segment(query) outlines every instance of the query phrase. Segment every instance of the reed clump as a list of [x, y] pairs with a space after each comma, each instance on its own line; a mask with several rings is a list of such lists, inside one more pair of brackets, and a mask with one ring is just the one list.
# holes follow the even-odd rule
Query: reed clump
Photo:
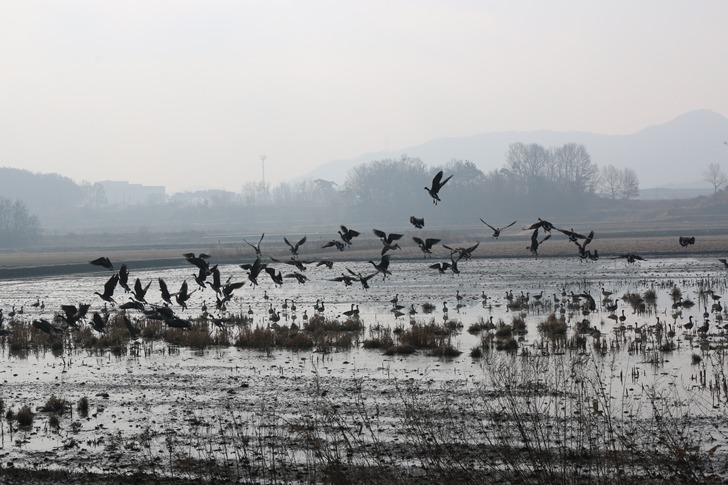
[[555, 313], [551, 313], [544, 321], [540, 322], [537, 326], [538, 331], [543, 335], [549, 338], [562, 338], [566, 336], [567, 330], [567, 324], [564, 317], [557, 317]]

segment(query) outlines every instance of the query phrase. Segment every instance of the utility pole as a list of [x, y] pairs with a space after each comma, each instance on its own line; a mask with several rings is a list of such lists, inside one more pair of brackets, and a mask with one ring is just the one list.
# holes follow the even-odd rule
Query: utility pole
[[264, 155], [260, 155], [261, 164], [262, 168], [262, 184], [265, 189], [265, 162], [267, 158], [267, 155], [263, 154]]
[[260, 156], [262, 171], [262, 182], [261, 193], [264, 205], [266, 201], [267, 196], [266, 198], [267, 193], [265, 181], [265, 162], [268, 156], [264, 154], [260, 155]]

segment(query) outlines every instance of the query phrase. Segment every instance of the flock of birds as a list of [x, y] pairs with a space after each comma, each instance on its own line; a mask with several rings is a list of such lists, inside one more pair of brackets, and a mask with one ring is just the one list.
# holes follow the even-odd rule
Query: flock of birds
[[[182, 256], [197, 269], [194, 277], [196, 288], [190, 289], [186, 280], [172, 293], [162, 277], [157, 279], [162, 304], [148, 302], [147, 297], [152, 281], [145, 284], [138, 278], [132, 284], [128, 267], [124, 263], [105, 283], [102, 291], [96, 291], [95, 295], [105, 302], [104, 310], [91, 314], [91, 327], [98, 332], [104, 332], [110, 315], [107, 304], [122, 310], [137, 310], [147, 319], [160, 320], [171, 328], [191, 328], [191, 321], [180, 316], [174, 310], [175, 303], [181, 310], [186, 310], [188, 301], [194, 292], [213, 290], [217, 316], [212, 316], [203, 302], [202, 315], [222, 327], [231, 317], [225, 317], [227, 303], [232, 299], [234, 292], [247, 284], [258, 286], [260, 277], [266, 274], [277, 287], [283, 285], [286, 278], [305, 285], [309, 278], [304, 274], [308, 265], [333, 267], [333, 260], [324, 259], [316, 261], [300, 259], [300, 253], [307, 240], [305, 236], [298, 240], [283, 239], [291, 254], [289, 259], [264, 258], [262, 245], [264, 233], [255, 244], [243, 239], [255, 252], [255, 261], [239, 265], [246, 273], [247, 281], [232, 281], [231, 275], [224, 283], [217, 265], [211, 266], [209, 262], [210, 256], [204, 253], [187, 253]], [[365, 275], [348, 269], [330, 280], [349, 286], [358, 283], [367, 290], [372, 279], [380, 274], [384, 280], [391, 275], [389, 252], [399, 249], [403, 234], [385, 232], [375, 228], [372, 232], [382, 243], [379, 261], [369, 260], [373, 271]], [[573, 230], [555, 227], [551, 222], [538, 218], [538, 222], [522, 229], [532, 231], [527, 248], [535, 258], [542, 244], [551, 238], [553, 230], [560, 232], [576, 245], [579, 258], [594, 261], [599, 258], [598, 251], [586, 248], [594, 239], [594, 230], [584, 235]], [[32, 325], [48, 334], [59, 334], [70, 328], [75, 328], [85, 321], [91, 305], [86, 303], [77, 305], [62, 305], [54, 323], [43, 318], [33, 319]], [[458, 262], [471, 258], [479, 243], [466, 247], [454, 247], [442, 244], [450, 253], [449, 260], [428, 265], [442, 274], [448, 272], [459, 274]], [[325, 243], [321, 249], [334, 247], [341, 252], [350, 247], [361, 233], [341, 224], [338, 238]], [[430, 187], [425, 187], [434, 204], [441, 202], [440, 191], [453, 176], [445, 177], [441, 170], [433, 179]], [[432, 256], [433, 247], [442, 241], [437, 238], [421, 238], [416, 236], [411, 238], [426, 258]], [[502, 227], [495, 227], [480, 219], [492, 232], [492, 237], [498, 239], [505, 230], [515, 225], [517, 220]], [[89, 262], [114, 272], [114, 266], [108, 257], [100, 257]], [[122, 318], [132, 338], [136, 339], [141, 334], [124, 312]], [[628, 263], [645, 260], [639, 254], [627, 253], [614, 258], [624, 258]], [[119, 286], [129, 297], [128, 301], [119, 304], [114, 297]], [[425, 219], [412, 216], [409, 221], [416, 229], [424, 229]], [[679, 237], [680, 246], [695, 244], [695, 237]], [[273, 263], [285, 264], [293, 268], [290, 272], [282, 273]], [[270, 319], [275, 322], [281, 317], [271, 304]], [[0, 325], [4, 315], [0, 308]], [[9, 330], [3, 328], [1, 333], [7, 334]], [[721, 258], [724, 265], [728, 267], [726, 260]]]

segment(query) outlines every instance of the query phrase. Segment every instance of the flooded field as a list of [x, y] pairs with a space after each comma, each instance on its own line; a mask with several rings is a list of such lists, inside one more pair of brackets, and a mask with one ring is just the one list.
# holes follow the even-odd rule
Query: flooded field
[[[337, 262], [330, 268], [309, 264], [304, 285], [289, 277], [278, 287], [264, 273], [255, 288], [238, 265], [219, 266], [222, 281], [245, 282], [220, 309], [213, 289], [197, 287], [194, 266], [152, 271], [130, 271], [130, 281], [152, 282], [146, 296], [149, 308], [163, 304], [158, 277], [175, 293], [186, 280], [192, 294], [185, 309], [173, 302], [172, 310], [193, 328], [169, 328], [134, 309], [118, 310], [132, 295], [117, 287], [112, 304], [98, 298], [112, 271], [37, 279], [0, 280], [0, 301], [4, 328], [0, 373], [4, 417], [1, 429], [3, 467], [142, 478], [146, 480], [177, 479], [274, 483], [349, 482], [373, 483], [372, 472], [382, 483], [457, 480], [463, 483], [511, 480], [538, 481], [557, 479], [607, 481], [614, 472], [658, 482], [664, 477], [708, 481], [725, 479], [728, 430], [724, 354], [726, 315], [720, 296], [726, 291], [728, 270], [713, 257], [653, 259], [630, 264], [621, 258], [586, 263], [574, 258], [461, 259], [458, 274], [431, 269], [432, 260], [391, 261], [391, 276], [370, 278], [368, 290], [356, 281], [349, 287], [334, 278], [351, 273], [371, 274], [371, 263]], [[90, 322], [93, 312], [109, 315], [108, 326], [125, 316], [140, 334], [134, 339], [120, 323], [123, 344], [100, 345]], [[57, 318], [62, 306], [91, 303], [87, 316], [71, 329]], [[42, 319], [64, 331], [48, 336], [30, 323]], [[16, 417], [25, 405], [35, 417], [24, 425]], [[207, 340], [185, 340], [191, 332], [205, 333]], [[508, 446], [524, 457], [509, 462]], [[666, 455], [645, 456], [649, 449]], [[481, 470], [477, 480], [468, 473]]]

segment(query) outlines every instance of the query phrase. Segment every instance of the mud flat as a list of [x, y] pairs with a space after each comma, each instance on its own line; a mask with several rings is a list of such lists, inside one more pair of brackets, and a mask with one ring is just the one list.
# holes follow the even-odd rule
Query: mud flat
[[[339, 261], [333, 269], [309, 267], [310, 282], [240, 288], [226, 312], [200, 310], [216, 296], [209, 288], [198, 290], [179, 314], [193, 323], [190, 329], [169, 328], [133, 309], [123, 311], [92, 296], [111, 273], [93, 266], [90, 273], [0, 280], [0, 303], [9, 333], [0, 340], [2, 419], [0, 423], [0, 481], [24, 483], [123, 481], [127, 483], [219, 482], [258, 483], [614, 483], [616, 476], [621, 483], [724, 483], [728, 476], [728, 414], [725, 309], [712, 306], [728, 289], [726, 270], [712, 257], [656, 258], [630, 265], [621, 259], [584, 263], [575, 258], [485, 258], [463, 261], [459, 276], [426, 271], [430, 262], [420, 258], [393, 262], [391, 278], [374, 280], [368, 290], [330, 280], [346, 266], [358, 272], [370, 265], [361, 261]], [[50, 335], [30, 323], [42, 317], [58, 325], [55, 316], [62, 304], [90, 301], [92, 310], [111, 314], [105, 334], [92, 330], [89, 321]], [[176, 286], [193, 271], [183, 260], [184, 267], [142, 269], [131, 266], [132, 276], [148, 282], [162, 277]], [[276, 323], [270, 319], [270, 305], [298, 304]], [[395, 316], [390, 301], [394, 294], [417, 314]], [[236, 280], [245, 276], [237, 264], [219, 266]], [[124, 322], [125, 315], [142, 333], [133, 340]], [[354, 302], [360, 305], [359, 320], [343, 316]], [[312, 305], [325, 294], [326, 310], [318, 314]], [[705, 311], [709, 316], [709, 327], [700, 331]], [[605, 288], [613, 291], [614, 298], [602, 299]], [[588, 305], [587, 293], [596, 299], [593, 310]], [[46, 308], [31, 305], [42, 297]], [[605, 309], [616, 301], [619, 312]], [[161, 304], [156, 293], [148, 301]]]

